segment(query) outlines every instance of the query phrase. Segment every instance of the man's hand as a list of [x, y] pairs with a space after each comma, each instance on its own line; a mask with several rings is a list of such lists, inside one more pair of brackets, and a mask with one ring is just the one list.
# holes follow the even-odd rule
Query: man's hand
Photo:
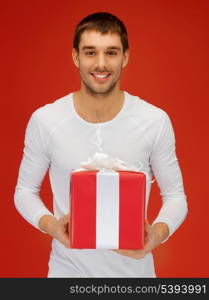
[[145, 224], [145, 244], [144, 249], [123, 249], [113, 250], [122, 255], [128, 256], [132, 258], [139, 259], [141, 259], [155, 248], [160, 245], [163, 240], [169, 235], [169, 231], [168, 226], [164, 223], [157, 223], [151, 226], [146, 219]]
[[45, 215], [40, 218], [39, 223], [39, 227], [47, 233], [52, 237], [57, 239], [58, 240], [67, 248], [69, 248], [70, 247], [69, 230], [68, 231], [70, 219], [70, 214], [66, 214], [68, 215], [65, 215], [58, 220], [54, 217], [49, 215]]

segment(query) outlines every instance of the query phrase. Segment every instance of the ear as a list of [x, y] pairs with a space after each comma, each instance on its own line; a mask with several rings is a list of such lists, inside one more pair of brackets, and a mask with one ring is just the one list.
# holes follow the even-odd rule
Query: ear
[[123, 61], [122, 65], [123, 69], [128, 63], [129, 59], [129, 49], [128, 49], [124, 52], [123, 57]]
[[79, 68], [79, 62], [78, 55], [79, 55], [77, 50], [74, 48], [72, 50], [72, 58], [74, 63], [77, 68]]

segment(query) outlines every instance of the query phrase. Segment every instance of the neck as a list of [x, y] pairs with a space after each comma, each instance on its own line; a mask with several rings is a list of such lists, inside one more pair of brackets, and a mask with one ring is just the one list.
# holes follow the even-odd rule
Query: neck
[[88, 94], [85, 90], [81, 89], [73, 94], [73, 100], [75, 109], [78, 114], [84, 119], [89, 122], [95, 123], [108, 121], [114, 118], [118, 114], [122, 107], [124, 103], [124, 93], [118, 89], [113, 91], [109, 94], [105, 95], [106, 94], [100, 94], [94, 95]]

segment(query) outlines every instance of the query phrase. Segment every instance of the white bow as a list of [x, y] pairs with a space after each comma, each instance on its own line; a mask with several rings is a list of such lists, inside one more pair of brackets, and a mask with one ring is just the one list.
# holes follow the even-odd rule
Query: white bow
[[130, 171], [141, 172], [145, 174], [146, 176], [147, 181], [152, 182], [150, 183], [154, 182], [154, 180], [150, 181], [148, 173], [145, 172], [141, 170], [143, 166], [144, 165], [140, 162], [139, 161], [140, 165], [138, 168], [134, 166], [132, 166], [117, 158], [113, 158], [109, 156], [106, 153], [102, 152], [97, 152], [91, 157], [93, 158], [88, 158], [88, 160], [80, 163], [81, 167], [81, 168], [73, 170], [74, 172], [76, 171], [95, 170], [99, 170], [102, 172], [107, 172], [111, 171], [113, 172], [117, 170]]
[[87, 158], [89, 159], [85, 162], [81, 162], [80, 164], [84, 169], [91, 170], [99, 169], [99, 170], [104, 169], [121, 170], [134, 171], [138, 171], [142, 168], [142, 164], [140, 161], [141, 166], [138, 168], [131, 166], [127, 164], [123, 161], [117, 158], [113, 158], [108, 156], [106, 153], [100, 152], [96, 152], [93, 156], [92, 158]]

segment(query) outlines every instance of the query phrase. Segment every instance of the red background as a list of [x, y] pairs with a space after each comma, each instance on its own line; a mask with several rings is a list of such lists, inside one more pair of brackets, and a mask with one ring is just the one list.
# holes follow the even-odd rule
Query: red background
[[[16, 184], [19, 166], [22, 156], [25, 128], [32, 112], [39, 107], [69, 93], [79, 88], [79, 77], [71, 59], [72, 38], [75, 25], [86, 15], [98, 11], [107, 11], [117, 15], [124, 21], [128, 29], [131, 51], [130, 62], [123, 74], [122, 88], [140, 97], [165, 110], [169, 115], [172, 121], [176, 137], [177, 154], [182, 171], [189, 205], [189, 214], [183, 225], [169, 240], [154, 251], [157, 275], [161, 277], [209, 277], [209, 269], [208, 212], [209, 208], [208, 193], [208, 125], [209, 91], [208, 87], [209, 71], [209, 1], [183, 0], [169, 1], [165, 0], [139, 1], [104, 1], [75, 1], [64, 0], [26, 1], [20, 0], [1, 3], [0, 15], [1, 45], [1, 142], [1, 186], [0, 217], [1, 223], [0, 238], [1, 242], [0, 255], [0, 277], [46, 277], [49, 252], [51, 239], [28, 224], [16, 211], [13, 201], [14, 189]], [[160, 205], [160, 197], [158, 188], [155, 182], [150, 198], [149, 219], [153, 220]], [[52, 195], [47, 174], [43, 184], [41, 195], [47, 205], [51, 208]]]

